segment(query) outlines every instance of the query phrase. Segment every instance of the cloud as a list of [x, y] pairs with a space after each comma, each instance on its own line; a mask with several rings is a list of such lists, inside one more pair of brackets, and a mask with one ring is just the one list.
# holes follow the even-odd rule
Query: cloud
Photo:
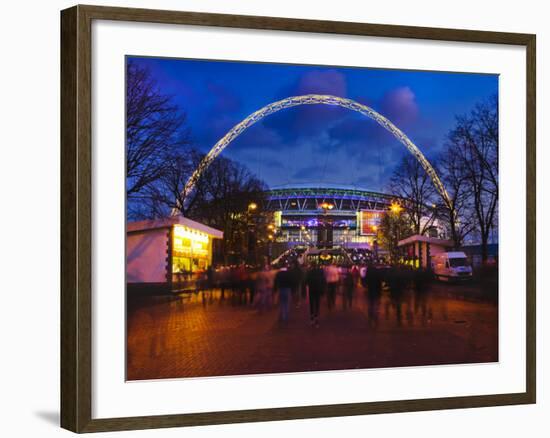
[[254, 171], [261, 171], [265, 170], [269, 172], [278, 172], [286, 170], [287, 166], [286, 163], [282, 162], [276, 151], [271, 150], [271, 148], [265, 148], [259, 147], [255, 149], [239, 150], [228, 150], [230, 155], [234, 158], [246, 162]]
[[[340, 118], [344, 117], [348, 110], [339, 107], [317, 104], [315, 105], [304, 105], [288, 109], [274, 114], [263, 122], [267, 127], [277, 130], [284, 139], [292, 141], [300, 136], [317, 133]], [[335, 70], [313, 70], [307, 72], [292, 84], [280, 90], [277, 94], [277, 99], [308, 94], [323, 94], [347, 97], [347, 81], [343, 74]]]
[[379, 105], [381, 113], [396, 125], [399, 126], [409, 126], [418, 119], [419, 111], [414, 92], [407, 86], [391, 90], [384, 95]]
[[301, 181], [306, 181], [317, 182], [321, 179], [319, 176], [322, 170], [321, 166], [314, 165], [310, 165], [301, 168], [294, 172], [292, 176], [293, 179]]
[[[398, 159], [407, 151], [388, 131], [369, 118], [344, 108], [317, 104], [289, 108], [273, 114], [257, 123], [241, 134], [232, 144], [226, 154], [249, 164], [252, 170], [256, 172], [271, 185], [287, 181], [306, 182], [322, 181], [357, 185], [377, 190], [382, 182], [388, 180]], [[416, 133], [422, 150], [435, 148], [435, 140], [422, 135], [426, 120], [422, 119], [413, 89], [409, 87], [401, 87], [390, 90], [377, 100], [361, 97], [354, 99], [372, 107], [405, 131], [414, 140]], [[220, 84], [209, 84], [212, 100], [210, 110], [218, 116], [210, 118], [203, 131], [203, 137], [211, 138], [211, 145], [242, 119], [234, 114], [242, 114], [241, 102]], [[347, 95], [347, 84], [344, 76], [335, 70], [319, 71], [314, 70], [305, 74], [289, 86], [280, 90], [274, 100], [294, 95], [315, 94]], [[274, 151], [275, 155], [268, 158], [264, 151]]]
[[239, 112], [242, 106], [241, 99], [236, 94], [218, 83], [210, 82], [206, 84], [206, 88], [213, 101], [211, 111], [216, 114], [234, 113]]
[[224, 135], [234, 126], [241, 121], [240, 115], [243, 110], [243, 103], [240, 95], [222, 84], [217, 82], [210, 82], [205, 83], [204, 98], [202, 102], [200, 121], [193, 126], [193, 137], [201, 143], [196, 145], [203, 150], [208, 150]]
[[335, 144], [340, 145], [347, 150], [350, 154], [355, 155], [359, 154], [370, 146], [375, 146], [381, 144], [394, 144], [398, 141], [387, 130], [379, 125], [373, 120], [361, 115], [359, 116], [354, 115], [341, 120], [329, 130], [329, 134]]
[[233, 141], [232, 148], [243, 150], [261, 148], [268, 148], [276, 150], [284, 146], [284, 141], [276, 130], [266, 127], [262, 122], [258, 122], [250, 127], [241, 134]]
[[[280, 151], [300, 148], [303, 143], [314, 144], [316, 152], [322, 153], [335, 148], [344, 148], [353, 157], [364, 157], [369, 145], [377, 145], [384, 144], [393, 145], [397, 142], [387, 131], [372, 120], [340, 107], [317, 104], [288, 108], [273, 114], [254, 125], [234, 141], [232, 148], [245, 150], [261, 147], [270, 147]], [[389, 91], [377, 102], [361, 96], [357, 100], [378, 110], [400, 127], [407, 127], [418, 121], [419, 110], [413, 91], [408, 87], [399, 87]], [[347, 85], [345, 76], [336, 70], [312, 70], [303, 75], [293, 83], [279, 92], [277, 98], [314, 93], [335, 95], [345, 97], [347, 93]], [[212, 144], [216, 141], [241, 120], [235, 116], [218, 116], [221, 114], [236, 114], [241, 107], [241, 101], [226, 89], [218, 84], [209, 84], [209, 90], [215, 98], [211, 110], [218, 115], [210, 121], [204, 137], [211, 138]]]
[[344, 75], [335, 70], [313, 70], [303, 75], [298, 82], [295, 92], [300, 95], [305, 94], [328, 94], [343, 97], [347, 96], [347, 84]]
[[[324, 105], [308, 105], [287, 109], [271, 115], [267, 118], [257, 123], [242, 134], [232, 143], [232, 148], [241, 149], [247, 149], [261, 147], [272, 147], [279, 150], [295, 148], [295, 144], [301, 137], [317, 135], [336, 120], [345, 116], [348, 111], [342, 108]], [[242, 104], [241, 99], [224, 86], [218, 83], [211, 82], [206, 85], [211, 100], [208, 110], [204, 116], [205, 125], [201, 127], [197, 133], [201, 140], [211, 146], [231, 128], [242, 120], [234, 114], [242, 114]], [[347, 92], [347, 85], [344, 75], [335, 70], [310, 70], [289, 86], [280, 90], [278, 98], [314, 93], [345, 96]]]

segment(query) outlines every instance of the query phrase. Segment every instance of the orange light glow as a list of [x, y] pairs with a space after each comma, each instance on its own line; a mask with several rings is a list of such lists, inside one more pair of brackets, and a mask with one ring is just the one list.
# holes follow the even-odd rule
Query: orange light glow
[[402, 210], [403, 209], [399, 203], [395, 202], [393, 202], [390, 206], [390, 211], [395, 214], [399, 214]]

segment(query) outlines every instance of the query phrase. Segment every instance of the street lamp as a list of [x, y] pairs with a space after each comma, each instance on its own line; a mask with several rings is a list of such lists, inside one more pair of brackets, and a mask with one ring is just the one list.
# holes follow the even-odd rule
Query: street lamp
[[372, 240], [372, 248], [374, 255], [374, 256], [377, 260], [378, 256], [378, 228], [380, 228], [376, 225], [372, 225], [372, 230], [374, 234], [374, 236]]
[[253, 213], [257, 210], [258, 206], [254, 201], [248, 204], [246, 215], [247, 238], [246, 247], [247, 258], [248, 263], [255, 264], [257, 259], [256, 254], [256, 239], [257, 241], [255, 222], [253, 218]]
[[395, 216], [394, 219], [395, 220], [394, 225], [389, 228], [393, 228], [395, 232], [395, 243], [390, 244], [390, 256], [392, 259], [392, 263], [395, 263], [398, 255], [398, 246], [401, 239], [401, 233], [400, 214], [404, 208], [397, 202], [392, 202], [390, 206], [390, 212]]
[[331, 210], [335, 207], [334, 206], [332, 203], [324, 202], [319, 205], [320, 209], [321, 208], [326, 212], [327, 210]]
[[306, 227], [303, 225], [300, 226], [299, 237], [298, 239], [301, 243], [302, 241], [302, 234], [304, 231], [307, 236], [307, 234]]
[[403, 210], [402, 206], [398, 203], [396, 202], [392, 202], [390, 206], [390, 211], [395, 214], [399, 214]]
[[[332, 247], [332, 221], [327, 216], [323, 221], [322, 230], [319, 226], [318, 235], [318, 244], [321, 240], [320, 237], [322, 234], [325, 247]], [[328, 212], [334, 208], [334, 204], [324, 201], [317, 207], [322, 209], [326, 217]], [[330, 229], [330, 236], [329, 234], [329, 227]], [[331, 241], [329, 243], [329, 236]]]

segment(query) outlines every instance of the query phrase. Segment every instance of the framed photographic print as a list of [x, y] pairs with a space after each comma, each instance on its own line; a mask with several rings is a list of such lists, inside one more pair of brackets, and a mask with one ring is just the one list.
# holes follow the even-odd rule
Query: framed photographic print
[[61, 12], [62, 219], [61, 426], [76, 432], [119, 430], [535, 403], [535, 35], [90, 6], [76, 6]]

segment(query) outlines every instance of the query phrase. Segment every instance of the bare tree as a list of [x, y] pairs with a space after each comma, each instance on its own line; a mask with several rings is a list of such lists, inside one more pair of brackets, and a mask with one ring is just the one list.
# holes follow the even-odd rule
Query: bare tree
[[447, 199], [441, 197], [442, 206], [439, 210], [439, 216], [447, 226], [450, 236], [455, 248], [459, 248], [465, 239], [476, 227], [475, 219], [472, 214], [471, 204], [471, 194], [466, 171], [463, 161], [457, 157], [456, 151], [451, 145], [447, 145], [447, 148], [438, 161], [438, 169], [441, 176], [448, 195]]
[[483, 262], [487, 259], [489, 238], [496, 224], [498, 211], [498, 101], [495, 95], [494, 97], [477, 105], [469, 115], [457, 117], [456, 127], [450, 132], [447, 148], [448, 159], [453, 161], [460, 178], [466, 185], [465, 192], [472, 209], [476, 231], [480, 238]]
[[437, 211], [434, 204], [437, 198], [437, 193], [433, 184], [429, 176], [415, 157], [406, 154], [396, 168], [390, 180], [389, 188], [391, 193], [403, 199], [403, 206], [410, 222], [413, 234], [424, 235], [434, 223]]
[[173, 158], [179, 154], [182, 146], [189, 144], [189, 136], [185, 126], [186, 116], [173, 101], [172, 97], [161, 93], [150, 71], [131, 61], [127, 63], [126, 134], [126, 141], [127, 193], [128, 199], [134, 197], [160, 178], [166, 171]]
[[[251, 225], [257, 228], [257, 223], [262, 214], [261, 209], [264, 199], [264, 193], [267, 188], [265, 184], [250, 172], [245, 166], [224, 157], [218, 157], [199, 178], [195, 190], [200, 191], [200, 195], [196, 199], [193, 206], [187, 209], [187, 215], [209, 225], [224, 231], [225, 255], [233, 253], [240, 255], [246, 250]], [[255, 211], [250, 211], [249, 206], [256, 203]]]
[[179, 155], [175, 155], [167, 162], [164, 170], [158, 179], [144, 187], [138, 194], [134, 195], [133, 199], [140, 202], [140, 217], [149, 218], [156, 218], [169, 216], [175, 211], [184, 216], [187, 216], [189, 211], [193, 209], [198, 200], [204, 198], [205, 194], [205, 186], [204, 182], [195, 184], [195, 189], [189, 193], [184, 191], [186, 183], [198, 165], [203, 155], [194, 149], [185, 149]]

